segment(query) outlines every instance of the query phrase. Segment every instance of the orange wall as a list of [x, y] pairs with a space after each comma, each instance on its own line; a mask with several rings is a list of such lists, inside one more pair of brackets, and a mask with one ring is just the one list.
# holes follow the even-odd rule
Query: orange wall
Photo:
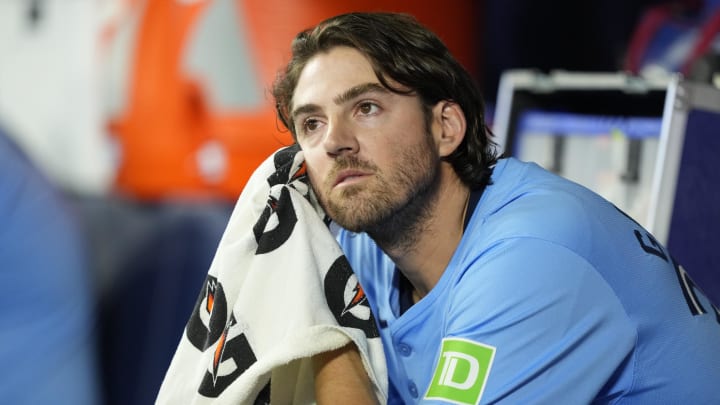
[[[207, 2], [183, 3], [173, 0], [149, 0], [145, 6], [135, 46], [128, 103], [123, 114], [112, 121], [111, 128], [121, 147], [121, 159], [116, 184], [118, 190], [140, 199], [155, 199], [179, 196], [236, 198], [250, 175], [263, 160], [278, 148], [291, 142], [290, 134], [279, 131], [272, 103], [268, 96], [264, 107], [248, 111], [213, 111], [210, 107], [202, 83], [181, 69], [181, 60], [194, 24], [207, 6]], [[474, 51], [476, 42], [473, 36], [473, 2], [469, 0], [447, 0], [443, 2], [393, 1], [368, 0], [358, 3], [329, 0], [282, 1], [278, 0], [237, 0], [238, 15], [250, 42], [252, 63], [259, 74], [263, 89], [269, 89], [277, 72], [289, 60], [289, 46], [296, 33], [332, 15], [353, 11], [400, 11], [412, 14], [440, 35], [459, 60], [472, 72], [475, 68]], [[224, 156], [224, 167], [213, 176], [204, 175], [198, 161], [201, 149]]]

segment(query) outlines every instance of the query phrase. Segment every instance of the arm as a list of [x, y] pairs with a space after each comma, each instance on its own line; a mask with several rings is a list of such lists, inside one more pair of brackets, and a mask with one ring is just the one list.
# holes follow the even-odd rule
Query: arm
[[352, 398], [352, 402], [358, 404], [373, 404], [377, 403], [370, 380], [365, 370], [359, 353], [355, 345], [351, 343], [339, 349], [319, 354], [313, 357], [313, 365], [315, 376], [315, 389], [317, 404], [337, 403], [338, 398]]

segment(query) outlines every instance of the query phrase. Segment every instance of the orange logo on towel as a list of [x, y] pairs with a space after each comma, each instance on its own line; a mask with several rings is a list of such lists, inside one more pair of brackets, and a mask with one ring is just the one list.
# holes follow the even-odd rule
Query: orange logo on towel
[[353, 297], [343, 310], [341, 316], [344, 315], [353, 308], [359, 305], [366, 303], [367, 299], [361, 285], [356, 281], [356, 285], [353, 289], [354, 295]]

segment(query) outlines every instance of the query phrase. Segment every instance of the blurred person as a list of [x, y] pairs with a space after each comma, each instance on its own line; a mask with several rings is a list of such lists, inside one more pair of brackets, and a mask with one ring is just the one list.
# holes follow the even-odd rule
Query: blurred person
[[0, 397], [4, 404], [50, 404], [91, 405], [100, 403], [95, 349], [94, 300], [84, 243], [72, 211], [62, 196], [0, 128], [0, 252], [0, 323], [0, 362], [4, 370], [0, 379]]
[[[341, 228], [337, 237], [364, 290], [373, 311], [385, 350], [390, 384], [389, 403], [657, 403], [711, 403], [717, 399], [715, 384], [720, 378], [720, 310], [706, 299], [671, 254], [637, 223], [595, 193], [529, 163], [497, 156], [483, 117], [483, 104], [477, 87], [438, 37], [407, 15], [356, 12], [335, 17], [297, 35], [292, 45], [292, 58], [273, 88], [279, 116], [301, 147], [312, 186], [325, 213]], [[334, 402], [341, 398], [374, 401], [358, 352], [351, 346], [315, 357], [316, 397]]]

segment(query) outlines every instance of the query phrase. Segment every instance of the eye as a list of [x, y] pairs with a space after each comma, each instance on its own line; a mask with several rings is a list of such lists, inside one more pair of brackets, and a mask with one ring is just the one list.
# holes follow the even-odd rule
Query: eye
[[360, 114], [365, 115], [371, 115], [376, 113], [379, 112], [380, 107], [376, 104], [372, 102], [368, 101], [364, 101], [360, 103], [359, 102], [357, 110]]
[[316, 130], [317, 130], [320, 125], [320, 121], [314, 118], [306, 118], [302, 123], [302, 127], [303, 133], [310, 133]]

